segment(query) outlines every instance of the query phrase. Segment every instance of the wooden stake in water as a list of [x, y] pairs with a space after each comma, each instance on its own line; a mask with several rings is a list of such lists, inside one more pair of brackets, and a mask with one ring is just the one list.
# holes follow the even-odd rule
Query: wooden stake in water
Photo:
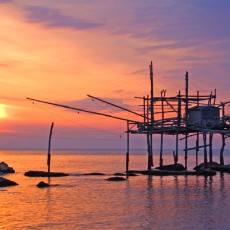
[[48, 149], [47, 161], [48, 171], [48, 175], [50, 173], [50, 169], [51, 157], [50, 150], [51, 146], [51, 142], [52, 132], [54, 124], [53, 122], [52, 122], [50, 130], [49, 140]]

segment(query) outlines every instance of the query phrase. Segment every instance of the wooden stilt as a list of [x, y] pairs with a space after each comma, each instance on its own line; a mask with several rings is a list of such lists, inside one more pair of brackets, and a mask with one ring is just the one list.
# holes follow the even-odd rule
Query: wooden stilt
[[209, 161], [212, 166], [212, 147], [213, 137], [213, 133], [210, 133], [209, 136]]
[[224, 134], [220, 134], [222, 135], [222, 144], [220, 152], [220, 164], [223, 165], [224, 165], [224, 155], [225, 141], [225, 135]]
[[196, 166], [198, 166], [198, 159], [199, 145], [199, 132], [197, 132], [196, 146]]
[[185, 157], [184, 155], [185, 163], [185, 169], [187, 169], [187, 165], [188, 151], [188, 135], [186, 131], [185, 138]]
[[52, 134], [54, 123], [52, 122], [50, 130], [49, 139], [48, 148], [47, 163], [48, 169], [48, 173], [50, 173], [50, 170], [51, 158], [50, 150], [51, 146], [51, 140]]
[[[161, 128], [163, 128], [164, 124], [164, 104], [163, 97], [165, 97], [165, 92], [167, 91], [163, 90], [161, 92], [161, 109], [162, 117]], [[160, 161], [159, 163], [161, 164], [159, 164], [161, 168], [163, 165], [163, 132], [161, 132], [161, 136], [160, 147]]]
[[126, 172], [130, 171], [129, 170], [129, 121], [127, 121], [127, 145], [126, 160]]
[[176, 162], [175, 164], [179, 163], [178, 162], [178, 157], [179, 153], [178, 155], [179, 147], [179, 135], [178, 131], [180, 130], [181, 122], [181, 94], [179, 90], [178, 97], [178, 105], [177, 120], [177, 130], [178, 128], [176, 135], [176, 152], [175, 157]]
[[149, 134], [147, 134], [147, 140], [148, 154], [148, 170], [151, 170], [151, 168], [153, 164], [152, 154], [151, 147], [151, 135]]
[[207, 147], [206, 136], [206, 132], [203, 132], [203, 136], [204, 146], [204, 165], [206, 169], [208, 167], [207, 152]]
[[178, 162], [178, 151], [179, 139], [179, 135], [177, 131], [176, 136], [176, 151], [174, 159], [174, 164], [176, 165]]
[[188, 126], [188, 101], [189, 103], [188, 98], [188, 73], [186, 70], [185, 79], [185, 94], [186, 98], [185, 103], [185, 119], [186, 127], [185, 142], [185, 167], [187, 170], [187, 166], [188, 150], [188, 130], [187, 132]]
[[[198, 166], [198, 159], [199, 145], [199, 132], [197, 132], [196, 135], [196, 166]], [[199, 106], [199, 91], [197, 91], [197, 106]]]
[[153, 136], [154, 135], [150, 134], [150, 145], [151, 157], [150, 161], [151, 159], [151, 168], [154, 164], [153, 163]]

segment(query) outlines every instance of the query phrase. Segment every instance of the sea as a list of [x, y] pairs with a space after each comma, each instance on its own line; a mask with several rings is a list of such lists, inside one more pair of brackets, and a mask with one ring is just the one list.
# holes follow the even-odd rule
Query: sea
[[[24, 176], [25, 171], [36, 170], [47, 171], [47, 150], [0, 150], [0, 162], [4, 161], [16, 171], [14, 174], [0, 175], [18, 183], [18, 186], [0, 188], [0, 229], [90, 229], [120, 230], [125, 229], [157, 230], [174, 229], [216, 229], [230, 229], [230, 173], [218, 173], [214, 177], [196, 176], [153, 176], [141, 175], [127, 177], [126, 181], [113, 182], [106, 180], [115, 173], [125, 172], [125, 150], [51, 150], [51, 171], [69, 173], [68, 177], [44, 178], [33, 178]], [[147, 155], [145, 150], [131, 150], [129, 168], [135, 170], [143, 170], [147, 168]], [[169, 164], [173, 162], [172, 150], [165, 150], [164, 155], [164, 163]], [[188, 168], [192, 169], [195, 165], [195, 153], [190, 153], [188, 160]], [[159, 166], [159, 151], [154, 149], [154, 166]], [[49, 182], [52, 186], [45, 188], [40, 188], [36, 186], [40, 181]], [[225, 153], [225, 164], [230, 164], [230, 152], [228, 149]], [[219, 153], [214, 151], [214, 161], [219, 162]], [[184, 164], [183, 152], [179, 153], [179, 162]], [[106, 175], [83, 175], [95, 172], [103, 173]], [[199, 163], [203, 160], [202, 154], [199, 155]]]

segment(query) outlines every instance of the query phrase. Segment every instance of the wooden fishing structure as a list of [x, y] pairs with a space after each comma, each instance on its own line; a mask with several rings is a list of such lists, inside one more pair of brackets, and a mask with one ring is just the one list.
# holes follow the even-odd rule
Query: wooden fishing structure
[[[225, 106], [230, 103], [230, 101], [222, 102], [218, 105], [216, 102], [216, 90], [208, 95], [200, 95], [198, 90], [196, 95], [189, 95], [189, 75], [186, 70], [185, 79], [185, 91], [183, 95], [179, 89], [177, 96], [166, 97], [166, 90], [162, 90], [160, 97], [154, 97], [151, 92], [151, 97], [147, 96], [148, 97], [138, 98], [143, 100], [143, 113], [146, 115], [142, 122], [136, 124], [138, 129], [129, 129], [129, 132], [133, 134], [144, 134], [147, 136], [148, 152], [148, 170], [151, 170], [152, 160], [152, 135], [160, 134], [160, 152], [159, 163], [160, 169], [163, 165], [163, 143], [165, 135], [171, 135], [176, 136], [175, 151], [173, 151], [174, 160], [174, 164], [178, 164], [179, 140], [185, 140], [184, 155], [185, 163], [185, 167], [187, 170], [188, 156], [188, 152], [192, 150], [196, 150], [196, 167], [198, 164], [198, 151], [203, 148], [204, 152], [204, 164], [207, 169], [208, 163], [212, 165], [213, 145], [213, 138], [214, 134], [220, 134], [222, 137], [222, 146], [220, 152], [220, 164], [224, 166], [224, 150], [226, 138], [230, 137], [230, 116], [225, 115]], [[188, 147], [188, 142], [189, 138], [193, 137], [196, 136], [196, 143], [194, 147]], [[152, 65], [151, 61], [150, 68], [151, 90], [152, 93]], [[200, 136], [203, 137], [203, 143], [200, 145]], [[158, 115], [158, 119], [154, 119], [154, 115]], [[209, 161], [208, 158], [208, 146], [209, 148]], [[209, 138], [207, 141], [207, 135]]]
[[[151, 170], [153, 166], [153, 137], [156, 135], [160, 135], [160, 142], [159, 165], [160, 169], [163, 165], [164, 139], [165, 135], [172, 135], [176, 137], [175, 146], [175, 151], [173, 151], [174, 161], [175, 166], [178, 162], [179, 148], [179, 141], [184, 139], [184, 151], [185, 169], [187, 169], [188, 163], [188, 157], [189, 151], [194, 150], [196, 151], [196, 167], [198, 164], [198, 152], [203, 148], [204, 162], [205, 169], [210, 163], [212, 166], [213, 146], [213, 141], [214, 135], [221, 135], [222, 145], [220, 151], [220, 165], [224, 165], [224, 156], [225, 142], [228, 137], [230, 137], [230, 116], [225, 114], [225, 106], [229, 104], [230, 101], [222, 102], [219, 104], [216, 103], [216, 90], [208, 95], [201, 95], [199, 91], [194, 95], [189, 95], [189, 75], [187, 70], [185, 76], [185, 92], [183, 93], [179, 90], [176, 96], [166, 96], [166, 90], [162, 90], [160, 96], [154, 96], [154, 88], [153, 68], [152, 61], [149, 67], [150, 75], [150, 94], [143, 97], [135, 97], [142, 101], [143, 113], [138, 113], [110, 102], [104, 100], [90, 95], [86, 95], [91, 98], [133, 114], [139, 118], [137, 119], [128, 119], [120, 117], [69, 106], [30, 98], [26, 98], [35, 102], [43, 103], [64, 108], [111, 118], [125, 121], [127, 125], [127, 131], [126, 171], [129, 172], [130, 134], [146, 135], [147, 143], [148, 160], [147, 169]], [[191, 137], [196, 138], [195, 147], [188, 147], [188, 143]]]

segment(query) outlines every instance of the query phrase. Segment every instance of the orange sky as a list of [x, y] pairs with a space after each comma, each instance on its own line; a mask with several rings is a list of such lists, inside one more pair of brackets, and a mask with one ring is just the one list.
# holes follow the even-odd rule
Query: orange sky
[[[1, 137], [0, 148], [12, 147], [17, 148], [45, 148], [50, 124], [54, 122], [57, 133], [66, 133], [63, 137], [73, 139], [62, 145], [69, 145], [75, 148], [84, 148], [85, 143], [77, 145], [75, 138], [79, 140], [91, 131], [93, 137], [100, 137], [101, 141], [97, 141], [91, 146], [101, 148], [106, 138], [119, 140], [110, 143], [112, 148], [125, 146], [125, 139], [123, 134], [126, 128], [125, 122], [107, 119], [86, 114], [79, 114], [26, 100], [27, 97], [70, 105], [79, 105], [83, 108], [98, 111], [106, 111], [110, 114], [136, 119], [135, 117], [112, 110], [100, 103], [87, 99], [87, 94], [103, 98], [123, 106], [131, 107], [136, 111], [140, 111], [141, 101], [133, 98], [137, 96], [144, 96], [149, 94], [149, 66], [151, 59], [154, 63], [155, 95], [159, 95], [162, 89], [167, 89], [167, 95], [176, 95], [179, 89], [184, 90], [184, 74], [187, 69], [190, 74], [190, 92], [199, 90], [205, 94], [216, 88], [220, 100], [224, 101], [229, 100], [229, 52], [230, 46], [229, 39], [229, 3], [224, 7], [216, 8], [214, 1], [210, 1], [210, 5], [204, 5], [200, 3], [191, 1], [181, 4], [177, 0], [160, 2], [119, 1], [113, 2], [95, 0], [93, 1], [54, 1], [40, 1], [0, 0], [0, 46], [1, 50], [0, 61], [0, 131]], [[57, 147], [61, 147], [60, 141]]]

